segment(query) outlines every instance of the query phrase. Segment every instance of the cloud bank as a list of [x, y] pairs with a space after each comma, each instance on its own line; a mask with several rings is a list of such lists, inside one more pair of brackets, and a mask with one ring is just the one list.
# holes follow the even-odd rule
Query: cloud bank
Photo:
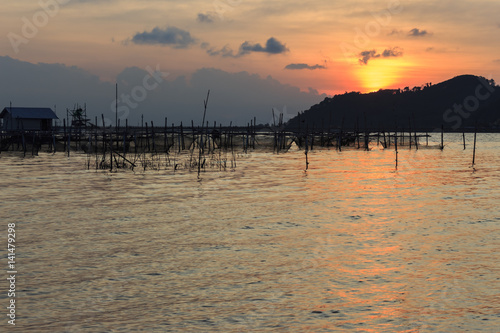
[[[257, 117], [257, 123], [269, 123], [272, 116], [272, 108], [282, 109], [285, 105], [290, 114], [295, 115], [324, 99], [326, 95], [321, 95], [311, 89], [307, 92], [302, 91], [297, 87], [281, 83], [270, 76], [265, 78], [258, 75], [245, 72], [232, 73], [212, 68], [202, 68], [193, 72], [189, 78], [184, 76], [174, 77], [168, 75], [168, 68], [151, 67], [151, 68], [130, 67], [125, 69], [117, 76], [119, 101], [118, 106], [118, 115], [122, 125], [128, 119], [129, 125], [139, 125], [142, 114], [145, 121], [153, 121], [158, 125], [163, 125], [167, 116], [169, 124], [178, 123], [190, 124], [192, 119], [197, 126], [201, 122], [203, 113], [203, 101], [209, 88], [211, 92], [207, 112], [207, 120], [225, 124], [246, 125], [253, 117]], [[66, 116], [66, 108], [72, 108], [77, 103], [81, 105], [86, 103], [88, 116], [93, 121], [97, 116], [99, 125], [103, 114], [107, 124], [115, 124], [115, 83], [102, 81], [97, 77], [79, 68], [58, 64], [30, 63], [0, 56], [0, 70], [3, 78], [0, 82], [0, 107], [8, 106], [11, 101], [13, 106], [56, 107], [56, 112], [61, 120]]]

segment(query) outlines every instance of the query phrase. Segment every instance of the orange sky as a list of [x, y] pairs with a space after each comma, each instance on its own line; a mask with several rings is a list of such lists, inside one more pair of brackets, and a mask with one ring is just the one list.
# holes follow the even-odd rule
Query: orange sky
[[[357, 91], [365, 92], [381, 89], [420, 85], [430, 81], [436, 83], [461, 74], [474, 74], [496, 79], [500, 73], [500, 2], [493, 0], [467, 1], [368, 1], [364, 0], [344, 1], [246, 1], [240, 0], [194, 1], [116, 1], [47, 0], [15, 2], [0, 0], [2, 7], [0, 15], [0, 30], [4, 37], [0, 41], [1, 55], [33, 63], [62, 63], [68, 66], [78, 66], [110, 82], [125, 68], [135, 66], [142, 68], [159, 64], [175, 77], [179, 75], [189, 75], [198, 69], [206, 67], [215, 68], [230, 72], [246, 71], [264, 77], [271, 76], [282, 83], [297, 86], [306, 91], [310, 88], [329, 94]], [[282, 49], [267, 48], [266, 44], [272, 36]], [[247, 42], [250, 51], [241, 52], [241, 45]], [[300, 69], [284, 69], [289, 65], [299, 65]], [[29, 31], [28, 24], [34, 25], [37, 31]], [[363, 53], [369, 55], [363, 63]]]

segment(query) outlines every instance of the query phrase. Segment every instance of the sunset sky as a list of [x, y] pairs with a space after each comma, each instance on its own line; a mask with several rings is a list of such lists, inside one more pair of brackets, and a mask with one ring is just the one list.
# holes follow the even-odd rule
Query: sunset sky
[[119, 0], [70, 0], [10, 1], [1, 0], [2, 8], [0, 15], [0, 55], [31, 63], [57, 63], [80, 68], [108, 82], [116, 82], [118, 76], [126, 67], [156, 68], [169, 73], [167, 80], [173, 80], [180, 76], [188, 77], [201, 68], [214, 68], [230, 73], [246, 72], [264, 78], [269, 76], [283, 84], [299, 87], [301, 91], [332, 95], [349, 91], [367, 92], [385, 88], [421, 85], [427, 82], [436, 83], [461, 74], [473, 74], [495, 79], [500, 78], [500, 0], [455, 1], [373, 1], [363, 0], [345, 1], [325, 0], [309, 1], [211, 0], [207, 1], [191, 0], [180, 1], [156, 0], [139, 1]]

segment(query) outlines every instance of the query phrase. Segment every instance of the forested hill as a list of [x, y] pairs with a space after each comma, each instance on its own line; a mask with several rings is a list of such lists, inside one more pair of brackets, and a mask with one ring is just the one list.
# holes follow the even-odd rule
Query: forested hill
[[443, 126], [448, 130], [460, 131], [473, 129], [477, 123], [479, 130], [500, 130], [500, 86], [495, 85], [495, 81], [472, 75], [462, 75], [438, 84], [426, 84], [420, 87], [385, 90], [364, 94], [353, 92], [327, 98], [291, 119], [286, 128], [295, 130], [306, 127], [318, 130], [322, 128], [339, 128], [377, 131], [382, 130], [399, 130], [411, 128], [415, 130], [430, 131]]

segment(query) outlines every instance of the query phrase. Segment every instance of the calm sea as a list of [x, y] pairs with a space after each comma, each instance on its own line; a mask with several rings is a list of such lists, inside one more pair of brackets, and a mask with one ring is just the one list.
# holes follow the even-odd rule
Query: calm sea
[[[372, 150], [314, 150], [309, 153], [310, 169], [305, 173], [305, 152], [296, 150], [281, 154], [256, 151], [238, 155], [236, 170], [204, 172], [198, 180], [195, 172], [183, 171], [110, 172], [86, 170], [86, 155], [45, 154], [23, 158], [4, 151], [0, 156], [1, 258], [0, 332], [413, 332], [500, 332], [500, 134], [477, 134], [476, 166], [472, 168], [472, 134], [467, 134], [467, 149], [463, 150], [461, 134], [445, 134], [445, 149], [399, 150], [399, 169], [395, 170], [395, 151], [372, 144]], [[8, 324], [7, 224], [16, 224], [16, 327]]]

